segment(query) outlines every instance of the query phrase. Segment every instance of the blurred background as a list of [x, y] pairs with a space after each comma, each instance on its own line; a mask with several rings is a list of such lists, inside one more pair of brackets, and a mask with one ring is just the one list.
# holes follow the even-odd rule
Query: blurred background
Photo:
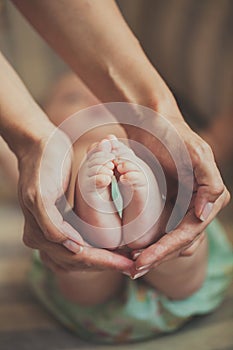
[[[209, 142], [213, 149], [224, 180], [232, 192], [233, 186], [233, 40], [233, 0], [118, 0], [117, 2], [127, 22], [137, 37], [151, 61], [163, 77], [175, 95], [185, 118], [192, 127]], [[17, 203], [16, 174], [16, 161], [0, 137], [0, 287], [0, 333], [13, 329], [22, 332], [30, 328], [37, 329], [51, 323], [50, 317], [32, 302], [28, 302], [29, 295], [25, 281], [30, 252], [21, 242], [23, 219]], [[84, 88], [80, 82], [75, 80], [67, 66], [62, 61], [33, 30], [9, 1], [0, 1], [0, 48], [16, 70], [35, 99], [43, 107], [48, 107], [49, 98], [57, 104], [62, 90], [66, 97], [65, 103], [71, 107], [66, 109], [63, 114], [72, 113], [82, 105], [85, 94], [78, 94]], [[232, 213], [232, 203], [218, 216], [232, 241], [233, 218]], [[18, 300], [19, 296], [27, 301], [23, 309]], [[38, 316], [33, 320], [29, 316], [32, 312]], [[2, 300], [7, 300], [5, 308], [1, 306]], [[8, 343], [5, 338], [5, 350]], [[56, 107], [51, 114], [55, 113]]]

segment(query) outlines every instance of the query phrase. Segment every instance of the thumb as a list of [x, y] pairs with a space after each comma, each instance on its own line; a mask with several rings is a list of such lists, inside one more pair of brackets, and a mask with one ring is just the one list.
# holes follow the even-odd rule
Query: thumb
[[215, 162], [213, 154], [211, 149], [208, 145], [204, 143], [205, 147], [201, 147], [201, 151], [197, 148], [195, 152], [194, 163], [194, 173], [195, 179], [197, 183], [197, 192], [195, 202], [195, 215], [202, 221], [206, 220], [210, 214], [213, 208], [214, 202], [224, 193], [225, 187], [218, 168]]

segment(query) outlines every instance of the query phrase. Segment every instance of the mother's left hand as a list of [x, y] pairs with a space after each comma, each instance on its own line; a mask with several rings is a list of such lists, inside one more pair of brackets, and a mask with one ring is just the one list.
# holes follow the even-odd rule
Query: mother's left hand
[[175, 230], [169, 233], [164, 235], [161, 239], [140, 252], [134, 252], [133, 256], [136, 256], [135, 265], [135, 270], [133, 275], [134, 279], [142, 276], [148, 272], [152, 268], [156, 267], [164, 262], [178, 257], [179, 256], [188, 256], [193, 255], [198, 248], [204, 237], [204, 230], [206, 227], [213, 219], [216, 215], [228, 202], [230, 197], [229, 192], [225, 189], [221, 196], [216, 201], [213, 206], [213, 210], [205, 222], [201, 222], [195, 215], [194, 207], [189, 209], [189, 210], [182, 221]]

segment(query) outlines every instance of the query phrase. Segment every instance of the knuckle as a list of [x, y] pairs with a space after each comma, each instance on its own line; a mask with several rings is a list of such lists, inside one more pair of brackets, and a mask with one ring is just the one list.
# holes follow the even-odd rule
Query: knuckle
[[219, 182], [214, 184], [211, 189], [211, 193], [212, 195], [218, 197], [216, 196], [220, 196], [223, 193], [225, 188], [223, 183], [220, 180]]
[[192, 237], [188, 237], [186, 240], [186, 244], [191, 247], [193, 243], [193, 238]]
[[193, 255], [196, 249], [196, 247], [191, 244], [192, 245], [188, 245], [183, 249], [182, 250], [181, 249], [180, 256], [184, 256], [188, 257]]
[[188, 248], [190, 249], [187, 249], [181, 252], [181, 256], [186, 257], [191, 257], [194, 253], [194, 249]]
[[201, 139], [193, 146], [192, 154], [193, 152], [193, 159], [195, 164], [199, 164], [203, 162], [205, 158], [210, 157], [208, 156], [213, 156], [213, 153], [211, 148], [208, 143]]
[[192, 243], [188, 244], [183, 250], [182, 249], [180, 255], [183, 256], [190, 256], [194, 255], [194, 254], [197, 250], [200, 245], [204, 239], [205, 238], [205, 234], [202, 232], [201, 234], [197, 235], [195, 239], [190, 242]]
[[34, 206], [34, 204], [36, 201], [37, 194], [35, 188], [28, 188], [24, 194], [23, 195], [23, 202], [28, 209], [29, 207], [29, 209]]
[[22, 239], [25, 246], [30, 247], [28, 248], [33, 248], [33, 249], [37, 248], [37, 246], [34, 239], [32, 235], [26, 232], [25, 232]]
[[231, 199], [231, 195], [229, 191], [226, 189], [226, 204], [228, 204], [229, 203]]
[[60, 244], [64, 243], [67, 238], [61, 234], [58, 233], [51, 230], [47, 228], [43, 228], [43, 232], [44, 236], [47, 240], [51, 242]]
[[226, 192], [224, 201], [223, 206], [224, 207], [229, 203], [231, 199], [231, 195], [229, 191], [226, 189], [226, 186], [225, 188], [225, 192]]
[[187, 230], [184, 230], [180, 232], [179, 236], [180, 240], [180, 244], [187, 246], [190, 246], [193, 242], [193, 236], [191, 235], [190, 234]]

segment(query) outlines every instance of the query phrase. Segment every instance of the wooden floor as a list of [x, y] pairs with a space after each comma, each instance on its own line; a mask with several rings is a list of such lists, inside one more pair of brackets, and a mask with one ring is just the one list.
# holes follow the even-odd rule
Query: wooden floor
[[201, 318], [196, 318], [187, 325], [180, 331], [172, 335], [160, 337], [152, 341], [124, 346], [109, 346], [93, 345], [82, 341], [61, 327], [36, 301], [27, 286], [26, 274], [30, 264], [30, 250], [24, 247], [21, 241], [21, 237], [23, 228], [23, 219], [18, 208], [11, 206], [4, 206], [0, 204], [0, 350], [64, 350], [87, 349], [135, 349], [152, 350], [156, 349], [163, 350], [185, 350], [189, 349], [208, 350], [233, 350], [233, 288], [231, 287], [223, 304], [215, 313]]

